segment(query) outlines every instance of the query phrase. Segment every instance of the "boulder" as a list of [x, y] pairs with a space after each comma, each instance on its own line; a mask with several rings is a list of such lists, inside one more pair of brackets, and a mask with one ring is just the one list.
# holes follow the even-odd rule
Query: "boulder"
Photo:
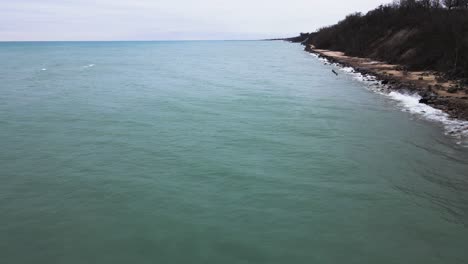
[[437, 99], [437, 94], [431, 91], [425, 91], [420, 93], [421, 99], [420, 98], [419, 103], [427, 104], [432, 103]]
[[449, 93], [455, 93], [459, 90], [458, 89], [457, 87], [452, 87], [454, 86], [450, 87], [447, 89], [448, 94]]

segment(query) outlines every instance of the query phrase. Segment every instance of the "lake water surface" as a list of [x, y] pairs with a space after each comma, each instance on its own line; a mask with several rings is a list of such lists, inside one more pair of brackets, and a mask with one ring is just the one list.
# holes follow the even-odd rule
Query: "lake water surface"
[[329, 66], [302, 50], [301, 46], [284, 42], [215, 41], [211, 42], [100, 42], [0, 43], [0, 258], [2, 263], [100, 263], [347, 263], [412, 263], [437, 264], [468, 263], [468, 148], [453, 137], [445, 135], [443, 125], [402, 110], [401, 102], [371, 91], [366, 84], [345, 73], [335, 76]]

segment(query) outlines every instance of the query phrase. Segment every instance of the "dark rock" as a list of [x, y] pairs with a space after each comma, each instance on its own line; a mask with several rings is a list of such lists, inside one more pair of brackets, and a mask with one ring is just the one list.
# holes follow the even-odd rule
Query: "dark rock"
[[449, 87], [447, 90], [448, 93], [456, 93], [458, 90], [458, 88], [456, 87]]
[[421, 99], [419, 101], [419, 103], [428, 104], [432, 103], [437, 100], [438, 95], [431, 91], [424, 91], [419, 93], [419, 94], [421, 97]]
[[394, 85], [393, 88], [397, 90], [404, 90], [406, 87], [402, 84], [398, 84], [398, 83]]
[[428, 104], [429, 103], [428, 99], [424, 98], [421, 98], [419, 101], [419, 103], [424, 104]]
[[447, 79], [441, 76], [437, 76], [436, 79], [436, 80], [438, 83], [442, 83], [447, 81]]

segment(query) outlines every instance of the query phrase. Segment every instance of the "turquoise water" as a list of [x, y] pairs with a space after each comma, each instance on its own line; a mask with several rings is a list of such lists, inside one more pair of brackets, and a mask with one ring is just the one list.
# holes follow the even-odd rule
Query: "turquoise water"
[[280, 42], [188, 42], [0, 43], [0, 258], [2, 263], [347, 263], [467, 263], [468, 256], [468, 148], [458, 145], [455, 139], [445, 135], [441, 125], [403, 111], [397, 102], [367, 89], [366, 85], [345, 74], [334, 76], [326, 65], [304, 52], [299, 45]]

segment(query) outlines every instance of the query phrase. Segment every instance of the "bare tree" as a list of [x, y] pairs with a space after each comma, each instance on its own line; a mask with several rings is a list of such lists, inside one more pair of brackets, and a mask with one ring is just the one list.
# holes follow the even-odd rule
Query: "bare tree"
[[458, 8], [468, 8], [468, 0], [443, 0], [444, 5], [449, 9]]
[[431, 7], [434, 8], [440, 8], [442, 5], [440, 1], [441, 0], [431, 0]]
[[457, 2], [456, 5], [458, 8], [467, 8], [468, 6], [468, 0], [457, 0], [459, 1], [455, 1]]
[[415, 7], [416, 5], [416, 0], [400, 0], [400, 6], [403, 7], [407, 7], [407, 8], [411, 7]]
[[431, 8], [432, 6], [431, 0], [421, 0], [418, 2], [422, 7], [427, 8]]
[[455, 0], [443, 0], [443, 2], [444, 6], [448, 8], [449, 9], [453, 9], [451, 8], [455, 7], [455, 5], [457, 1]]

